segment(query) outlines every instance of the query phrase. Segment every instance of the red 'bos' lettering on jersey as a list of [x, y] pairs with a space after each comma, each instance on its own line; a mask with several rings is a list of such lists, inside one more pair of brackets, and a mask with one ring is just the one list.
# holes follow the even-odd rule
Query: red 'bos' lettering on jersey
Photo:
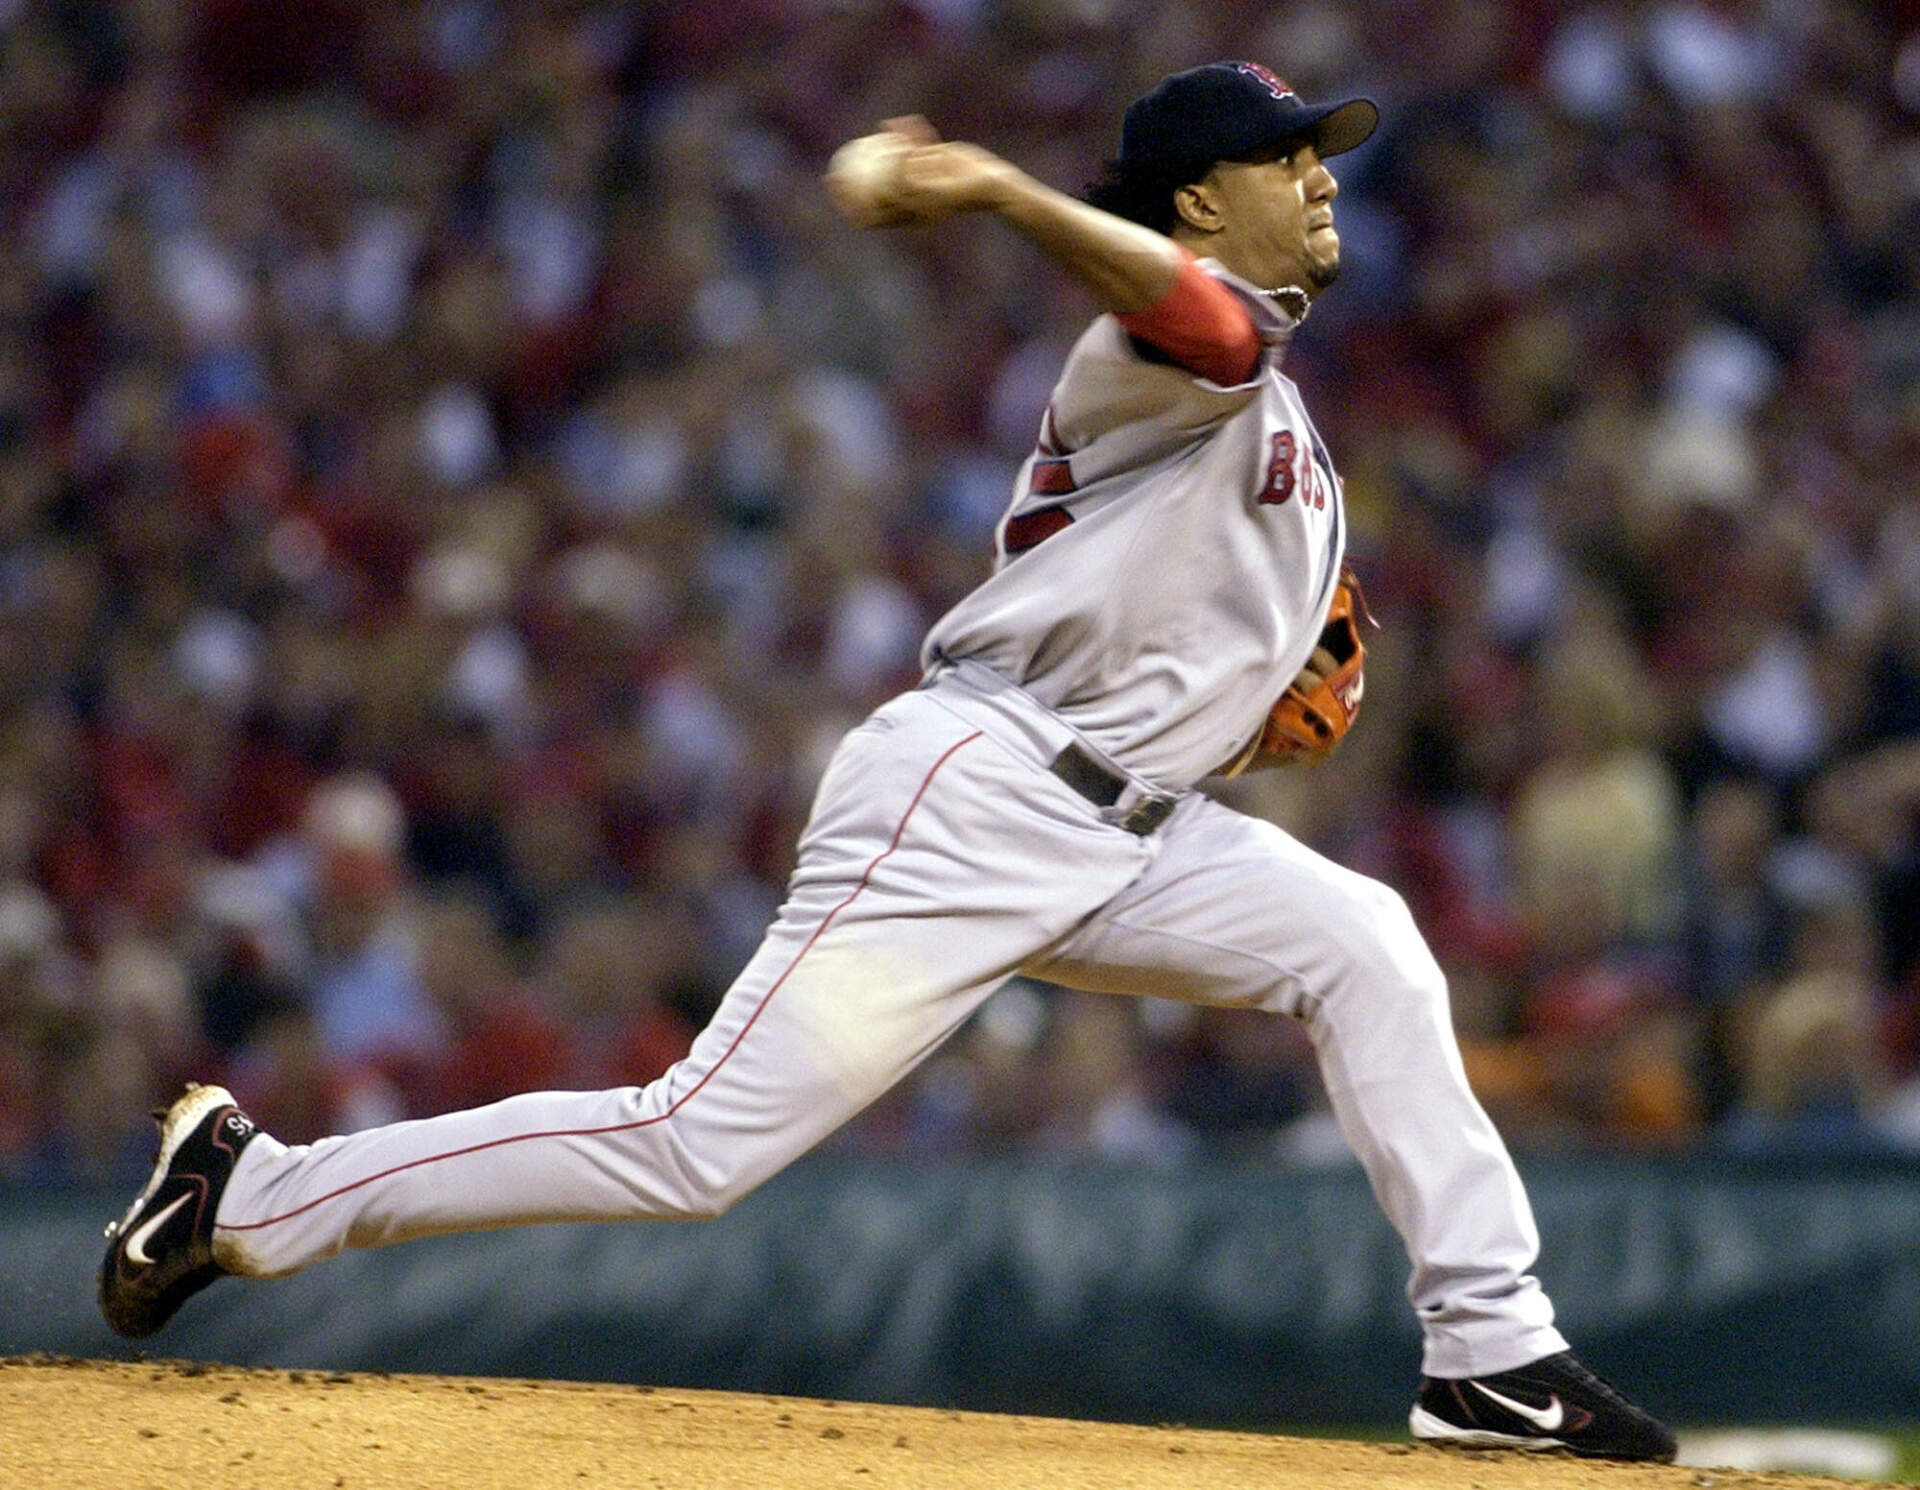
[[1264, 505], [1282, 505], [1299, 490], [1303, 506], [1317, 510], [1326, 510], [1329, 492], [1329, 481], [1315, 460], [1303, 457], [1299, 442], [1291, 430], [1282, 430], [1272, 435], [1265, 482], [1258, 495], [1258, 502]]
[[1304, 504], [1318, 510], [1324, 510], [1327, 504], [1328, 484], [1316, 463], [1309, 460], [1302, 463], [1304, 488], [1302, 498]]
[[1297, 456], [1297, 442], [1291, 430], [1281, 430], [1272, 437], [1266, 480], [1257, 500], [1264, 505], [1280, 505], [1290, 499], [1296, 487], [1295, 461]]

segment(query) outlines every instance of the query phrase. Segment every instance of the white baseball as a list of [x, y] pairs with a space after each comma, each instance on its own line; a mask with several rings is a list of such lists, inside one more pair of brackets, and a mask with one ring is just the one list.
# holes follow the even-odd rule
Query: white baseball
[[894, 215], [900, 166], [905, 155], [912, 147], [910, 140], [899, 134], [888, 131], [853, 138], [841, 146], [830, 159], [826, 175], [845, 211], [863, 225], [873, 226], [887, 223]]

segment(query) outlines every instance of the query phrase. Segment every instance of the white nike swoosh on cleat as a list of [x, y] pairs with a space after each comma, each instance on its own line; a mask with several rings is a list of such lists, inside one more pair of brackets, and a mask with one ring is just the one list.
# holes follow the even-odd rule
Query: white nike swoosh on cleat
[[1544, 1409], [1530, 1406], [1511, 1399], [1485, 1386], [1477, 1380], [1470, 1380], [1468, 1384], [1497, 1404], [1533, 1424], [1543, 1432], [1553, 1432], [1561, 1427], [1565, 1418], [1563, 1404], [1556, 1394], [1549, 1397], [1549, 1406]]
[[162, 1226], [183, 1206], [192, 1198], [191, 1193], [183, 1193], [137, 1228], [128, 1239], [124, 1251], [127, 1258], [137, 1266], [151, 1266], [155, 1261], [146, 1251], [146, 1244], [157, 1230]]

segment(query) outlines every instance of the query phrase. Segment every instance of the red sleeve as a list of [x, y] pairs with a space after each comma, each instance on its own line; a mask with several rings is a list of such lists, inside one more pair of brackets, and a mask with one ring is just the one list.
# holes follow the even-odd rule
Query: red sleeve
[[1248, 382], [1257, 366], [1262, 346], [1247, 308], [1183, 249], [1181, 266], [1171, 287], [1158, 302], [1141, 310], [1116, 317], [1131, 336], [1150, 344], [1186, 370], [1224, 387]]

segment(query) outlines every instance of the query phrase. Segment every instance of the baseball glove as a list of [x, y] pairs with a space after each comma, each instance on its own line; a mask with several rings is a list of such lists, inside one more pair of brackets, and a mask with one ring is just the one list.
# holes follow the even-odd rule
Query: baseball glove
[[1308, 663], [1271, 708], [1261, 730], [1226, 772], [1229, 776], [1277, 765], [1318, 766], [1332, 754], [1357, 718], [1363, 694], [1366, 651], [1360, 631], [1360, 620], [1375, 625], [1354, 571], [1344, 564], [1319, 640]]

